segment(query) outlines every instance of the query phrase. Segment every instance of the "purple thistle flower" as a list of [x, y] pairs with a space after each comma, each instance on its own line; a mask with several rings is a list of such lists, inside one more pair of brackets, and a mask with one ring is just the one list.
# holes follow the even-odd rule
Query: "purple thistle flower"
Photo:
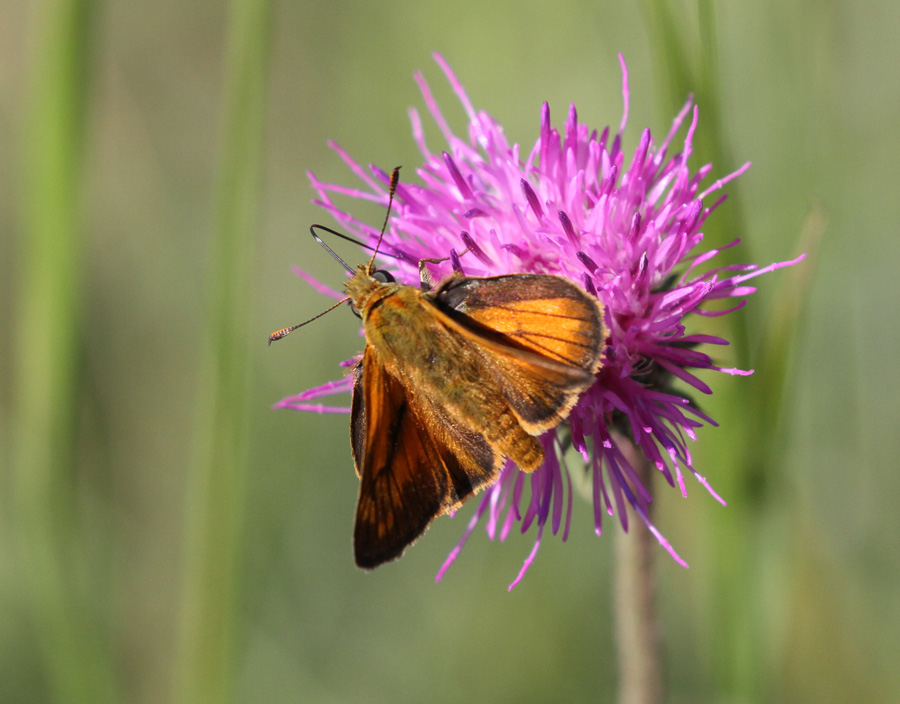
[[[507, 142], [501, 126], [484, 112], [476, 112], [458, 80], [440, 55], [434, 55], [470, 118], [468, 140], [453, 135], [421, 74], [415, 75], [430, 113], [449, 146], [437, 155], [427, 148], [418, 111], [410, 110], [414, 136], [425, 161], [415, 172], [423, 185], [401, 180], [390, 223], [381, 246], [382, 263], [400, 282], [417, 285], [419, 259], [452, 257], [432, 270], [437, 279], [451, 273], [454, 263], [469, 277], [523, 272], [557, 274], [573, 280], [603, 301], [610, 335], [597, 383], [584, 393], [564, 425], [544, 435], [545, 464], [528, 476], [508, 461], [497, 482], [486, 490], [460, 542], [437, 574], [439, 580], [482, 518], [490, 538], [504, 540], [514, 527], [524, 533], [536, 524], [535, 543], [512, 587], [519, 582], [536, 555], [545, 527], [568, 536], [572, 511], [571, 471], [561, 450], [569, 442], [582, 455], [591, 479], [595, 529], [601, 535], [603, 514], [616, 515], [626, 531], [628, 504], [678, 563], [687, 566], [647, 517], [651, 496], [618, 444], [627, 437], [671, 485], [687, 495], [684, 474], [689, 473], [719, 501], [725, 503], [694, 468], [687, 441], [703, 423], [716, 424], [670, 384], [674, 378], [707, 395], [712, 391], [692, 370], [707, 369], [747, 376], [751, 371], [721, 368], [696, 348], [700, 343], [727, 345], [726, 339], [686, 332], [687, 315], [722, 316], [743, 307], [744, 299], [721, 311], [705, 306], [722, 298], [741, 299], [756, 290], [744, 282], [761, 274], [796, 263], [804, 257], [767, 266], [726, 266], [698, 271], [721, 250], [701, 250], [705, 219], [726, 199], [723, 194], [707, 207], [702, 202], [748, 168], [750, 163], [701, 191], [701, 183], [712, 169], [708, 164], [692, 174], [687, 166], [699, 112], [688, 100], [661, 144], [656, 145], [646, 129], [629, 162], [620, 145], [628, 114], [627, 71], [622, 57], [624, 112], [618, 131], [598, 133], [579, 123], [572, 104], [562, 135], [551, 124], [548, 104], [542, 107], [539, 138], [528, 154]], [[333, 194], [386, 204], [389, 174], [373, 166], [370, 175], [336, 144], [330, 144], [366, 187], [364, 191], [321, 182], [309, 174], [322, 206], [350, 233], [373, 246], [379, 232], [333, 204]], [[283, 399], [275, 407], [322, 412], [350, 412], [309, 401], [351, 389], [347, 378]], [[688, 115], [691, 119], [681, 152], [668, 156], [675, 135]], [[345, 296], [294, 270], [318, 290], [339, 299]]]

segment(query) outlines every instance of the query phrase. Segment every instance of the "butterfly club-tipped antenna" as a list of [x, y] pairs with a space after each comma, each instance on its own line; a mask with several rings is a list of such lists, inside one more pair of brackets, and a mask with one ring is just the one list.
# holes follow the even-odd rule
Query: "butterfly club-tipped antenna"
[[307, 320], [299, 324], [278, 330], [270, 334], [268, 338], [268, 345], [271, 345], [275, 341], [282, 339], [295, 330], [308, 324], [323, 316], [350, 300], [350, 296], [347, 296], [337, 302], [326, 310]]
[[389, 189], [389, 199], [384, 221], [383, 225], [371, 257], [366, 267], [366, 273], [371, 275], [373, 271], [374, 260], [378, 253], [390, 217], [392, 205], [399, 181], [400, 165], [393, 169], [390, 180]]
[[[366, 273], [372, 275], [372, 267], [382, 241], [389, 219], [393, 201], [399, 181], [399, 171], [401, 167], [397, 166], [393, 169], [390, 180], [388, 208], [382, 228], [370, 259], [366, 267]], [[355, 273], [354, 269], [350, 266], [325, 243], [316, 233], [317, 228], [347, 240], [365, 246], [354, 239], [325, 226], [317, 225], [310, 226], [310, 232], [314, 239], [345, 269], [351, 274]], [[299, 324], [278, 330], [270, 334], [268, 338], [268, 345], [275, 341], [282, 339], [295, 330], [308, 324], [325, 315], [349, 300], [348, 295], [324, 311], [309, 319]]]

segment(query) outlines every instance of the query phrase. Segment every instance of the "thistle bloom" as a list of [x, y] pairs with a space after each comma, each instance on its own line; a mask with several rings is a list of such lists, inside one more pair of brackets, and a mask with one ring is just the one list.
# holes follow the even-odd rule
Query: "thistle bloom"
[[[450, 257], [431, 271], [439, 278], [457, 268], [470, 277], [524, 272], [561, 275], [576, 282], [603, 302], [610, 334], [598, 380], [579, 400], [565, 425], [544, 435], [545, 464], [528, 476], [508, 461], [497, 482], [486, 490], [460, 542], [437, 575], [439, 580], [478, 523], [484, 519], [489, 537], [504, 540], [511, 531], [536, 529], [535, 543], [511, 589], [533, 561], [546, 526], [567, 538], [572, 510], [571, 472], [560, 449], [568, 443], [582, 455], [591, 485], [595, 531], [601, 535], [603, 515], [616, 516], [627, 531], [626, 506], [630, 506], [677, 562], [685, 564], [647, 517], [651, 498], [621, 444], [632, 443], [671, 485], [686, 495], [685, 473], [689, 473], [719, 501], [724, 502], [695, 469], [687, 443], [703, 423], [716, 424], [671, 384], [673, 378], [706, 395], [712, 390], [693, 373], [700, 368], [745, 376], [753, 372], [717, 367], [698, 344], [728, 345], [723, 338], [686, 332], [687, 315], [721, 316], [739, 309], [746, 301], [737, 300], [726, 309], [706, 307], [719, 299], [742, 299], [756, 290], [744, 283], [755, 276], [800, 261], [700, 269], [720, 252], [701, 249], [705, 219], [725, 200], [724, 194], [705, 207], [704, 201], [749, 167], [749, 163], [701, 191], [710, 164], [692, 174], [688, 168], [698, 111], [688, 100], [660, 145], [646, 129], [629, 161], [621, 148], [629, 97], [626, 67], [622, 60], [624, 113], [617, 133], [592, 131], [579, 122], [572, 104], [562, 135], [551, 125], [549, 106], [542, 107], [538, 140], [527, 155], [506, 141], [502, 127], [484, 112], [475, 112], [464, 90], [442, 57], [435, 56], [469, 117], [468, 140], [453, 135], [421, 74], [415, 74], [429, 112], [449, 145], [437, 155], [427, 148], [419, 113], [410, 111], [414, 137], [425, 160], [415, 173], [423, 185], [401, 180], [381, 250], [382, 265], [402, 283], [419, 284], [418, 260]], [[389, 174], [373, 166], [370, 175], [337, 145], [331, 145], [365, 186], [364, 190], [323, 183], [309, 174], [322, 206], [350, 233], [373, 246], [379, 232], [333, 204], [333, 194], [386, 204]], [[351, 390], [349, 377], [280, 401], [275, 407], [347, 413], [349, 409], [310, 404], [315, 398]], [[668, 156], [674, 137], [689, 115], [691, 119], [680, 153]], [[344, 294], [325, 287], [300, 270], [294, 271], [321, 292], [342, 299]]]

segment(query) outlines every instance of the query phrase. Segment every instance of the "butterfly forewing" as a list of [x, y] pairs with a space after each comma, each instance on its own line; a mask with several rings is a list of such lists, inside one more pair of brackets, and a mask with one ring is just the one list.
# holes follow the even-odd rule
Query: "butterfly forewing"
[[444, 308], [464, 314], [471, 327], [476, 330], [480, 326], [507, 337], [506, 344], [527, 349], [565, 364], [593, 373], [599, 368], [601, 351], [605, 335], [602, 323], [602, 308], [597, 300], [569, 281], [558, 276], [518, 274], [485, 278], [450, 277], [434, 293], [433, 299]]
[[373, 567], [395, 558], [422, 533], [434, 517], [456, 508], [470, 495], [495, 479], [501, 459], [481, 435], [455, 423], [443, 410], [425, 397], [412, 393], [381, 364], [375, 351], [368, 346], [354, 381], [351, 439], [356, 467], [361, 479], [354, 539], [356, 561], [360, 567]]

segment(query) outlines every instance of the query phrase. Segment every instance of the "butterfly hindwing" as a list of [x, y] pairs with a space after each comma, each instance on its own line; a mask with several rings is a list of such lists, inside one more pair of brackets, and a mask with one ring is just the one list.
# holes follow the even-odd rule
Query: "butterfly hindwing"
[[506, 400], [529, 433], [537, 434], [555, 426], [577, 400], [578, 394], [593, 384], [595, 371], [599, 368], [605, 335], [602, 319], [602, 307], [597, 300], [567, 280], [555, 276], [522, 274], [484, 278], [450, 277], [437, 290], [422, 295], [448, 326], [476, 341], [492, 377], [500, 387]]

